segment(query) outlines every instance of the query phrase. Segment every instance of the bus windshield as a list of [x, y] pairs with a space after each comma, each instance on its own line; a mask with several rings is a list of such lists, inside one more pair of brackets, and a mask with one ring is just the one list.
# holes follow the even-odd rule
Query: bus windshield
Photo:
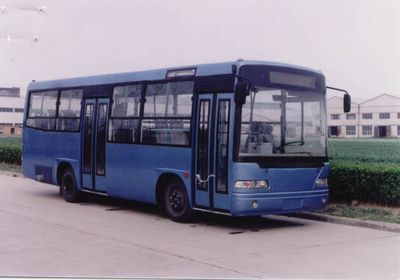
[[250, 92], [246, 99], [246, 101], [242, 108], [240, 141], [239, 154], [239, 158], [252, 157], [286, 157], [290, 156], [307, 157], [322, 157], [326, 156], [325, 113], [324, 95], [315, 91], [297, 90], [278, 88], [260, 87]]

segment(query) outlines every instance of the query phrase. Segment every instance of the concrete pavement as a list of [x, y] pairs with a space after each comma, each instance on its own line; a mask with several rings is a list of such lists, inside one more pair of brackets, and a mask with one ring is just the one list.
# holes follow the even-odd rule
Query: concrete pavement
[[86, 203], [74, 204], [66, 203], [59, 197], [57, 188], [27, 179], [0, 175], [0, 276], [23, 276], [138, 277], [192, 277], [281, 278], [400, 279], [400, 235], [395, 233], [288, 217], [274, 216], [255, 219], [241, 219], [212, 215], [201, 215], [191, 224], [179, 224], [159, 216], [155, 207], [107, 198], [93, 197]]

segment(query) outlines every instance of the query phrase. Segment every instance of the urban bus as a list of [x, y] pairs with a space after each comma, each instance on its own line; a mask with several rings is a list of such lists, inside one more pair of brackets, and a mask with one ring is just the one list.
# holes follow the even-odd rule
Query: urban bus
[[[327, 157], [326, 92], [325, 78], [321, 73], [307, 68], [277, 63], [239, 60], [233, 62], [75, 78], [29, 83], [24, 116], [23, 149], [23, 175], [38, 181], [59, 186], [61, 195], [68, 202], [79, 202], [86, 192], [155, 204], [163, 208], [173, 221], [188, 221], [195, 210], [238, 216], [243, 216], [310, 211], [322, 208], [327, 204], [329, 164]], [[344, 100], [346, 108], [350, 103], [350, 97], [346, 92]]]

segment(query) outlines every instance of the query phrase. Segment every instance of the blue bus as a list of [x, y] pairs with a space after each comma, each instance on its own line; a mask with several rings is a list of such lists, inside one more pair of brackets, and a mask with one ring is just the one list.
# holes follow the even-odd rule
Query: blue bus
[[[326, 91], [325, 78], [321, 73], [307, 68], [271, 62], [238, 60], [229, 62], [57, 80], [29, 83], [24, 118], [23, 149], [23, 175], [38, 181], [59, 186], [61, 195], [68, 202], [80, 201], [86, 192], [155, 204], [162, 208], [172, 220], [181, 222], [188, 221], [196, 210], [238, 216], [246, 216], [315, 210], [325, 207], [328, 199], [327, 177], [330, 171], [327, 156]], [[349, 110], [350, 98], [346, 92], [344, 100], [345, 110]]]

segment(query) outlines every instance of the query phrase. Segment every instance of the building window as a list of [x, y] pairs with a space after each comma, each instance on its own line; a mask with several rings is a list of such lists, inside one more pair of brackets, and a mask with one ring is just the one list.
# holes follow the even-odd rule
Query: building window
[[379, 113], [379, 118], [382, 119], [390, 119], [390, 113]]
[[362, 115], [362, 119], [372, 119], [372, 113], [363, 113]]
[[339, 120], [340, 118], [340, 114], [331, 114], [331, 120]]
[[0, 112], [11, 112], [14, 110], [11, 108], [0, 107]]
[[369, 126], [362, 126], [362, 134], [365, 135], [372, 135], [372, 126], [368, 125]]
[[19, 113], [23, 113], [24, 111], [24, 109], [22, 108], [14, 108], [14, 112]]
[[5, 126], [12, 126], [12, 123], [0, 123], [0, 125]]
[[356, 135], [356, 127], [354, 126], [346, 126], [346, 135]]
[[400, 136], [400, 125], [398, 125], [397, 128], [398, 135]]
[[340, 136], [340, 126], [329, 126], [329, 131], [328, 129], [329, 135], [330, 136]]
[[356, 119], [356, 114], [352, 113], [353, 114], [346, 114], [346, 119], [348, 120], [352, 120]]
[[397, 118], [400, 119], [400, 113], [397, 113]]

